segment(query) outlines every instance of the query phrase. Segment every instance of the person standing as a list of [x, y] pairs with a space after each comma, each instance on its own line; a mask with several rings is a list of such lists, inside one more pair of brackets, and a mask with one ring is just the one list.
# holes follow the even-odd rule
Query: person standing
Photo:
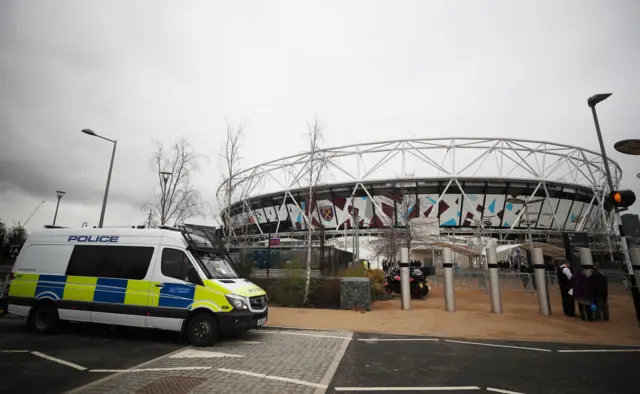
[[580, 316], [582, 320], [593, 321], [591, 306], [593, 299], [593, 291], [592, 284], [588, 277], [584, 273], [582, 269], [578, 268], [571, 279], [571, 283], [573, 290], [573, 296], [578, 305]]
[[592, 274], [590, 278], [593, 290], [594, 301], [596, 305], [595, 320], [609, 321], [608, 290], [608, 281], [598, 266], [594, 265], [592, 269]]
[[565, 316], [575, 317], [575, 306], [574, 299], [571, 293], [572, 288], [571, 283], [572, 274], [567, 263], [559, 265], [557, 275], [561, 294], [563, 310]]

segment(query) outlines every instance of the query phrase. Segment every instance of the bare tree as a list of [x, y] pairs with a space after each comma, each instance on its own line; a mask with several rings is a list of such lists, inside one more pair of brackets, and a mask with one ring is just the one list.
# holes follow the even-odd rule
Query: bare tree
[[222, 170], [223, 184], [217, 195], [219, 209], [221, 209], [223, 237], [227, 249], [230, 249], [231, 237], [234, 233], [233, 225], [231, 219], [231, 210], [232, 204], [238, 201], [245, 192], [237, 181], [237, 177], [241, 170], [240, 163], [242, 158], [240, 154], [241, 142], [241, 138], [244, 132], [244, 127], [241, 123], [236, 129], [229, 124], [227, 124], [226, 137], [223, 143], [219, 154], [222, 161]]
[[307, 258], [305, 287], [303, 305], [307, 303], [309, 291], [311, 274], [312, 241], [313, 225], [312, 220], [316, 202], [315, 199], [315, 191], [316, 187], [321, 180], [328, 164], [328, 160], [324, 152], [320, 147], [320, 143], [323, 139], [322, 126], [316, 117], [314, 124], [308, 124], [308, 139], [310, 151], [307, 166], [307, 173], [309, 181], [309, 192], [307, 200], [307, 216], [308, 220], [307, 233]]
[[174, 226], [200, 214], [199, 202], [200, 194], [191, 183], [191, 176], [199, 170], [198, 156], [192, 148], [189, 142], [184, 136], [175, 141], [170, 150], [165, 149], [162, 143], [158, 142], [156, 151], [153, 155], [151, 161], [151, 167], [157, 175], [160, 188], [160, 192], [152, 202], [145, 204], [142, 208], [153, 212], [153, 217], [160, 226], [172, 222]]

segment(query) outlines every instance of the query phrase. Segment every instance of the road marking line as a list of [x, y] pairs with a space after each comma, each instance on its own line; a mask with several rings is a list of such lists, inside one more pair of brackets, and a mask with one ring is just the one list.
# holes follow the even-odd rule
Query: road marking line
[[[121, 374], [115, 373], [114, 374], [103, 377], [94, 381], [68, 391], [64, 394], [79, 394], [92, 387], [98, 386], [113, 379], [117, 378]], [[131, 368], [139, 368], [153, 363], [180, 352], [188, 348], [189, 347], [184, 347], [160, 356], [148, 361], [139, 364]]]
[[31, 351], [31, 354], [35, 355], [42, 358], [58, 363], [64, 365], [74, 368], [78, 370], [86, 370], [86, 368], [76, 364], [57, 358], [48, 355], [35, 351]]
[[640, 352], [640, 348], [634, 348], [630, 349], [595, 349], [573, 350], [557, 350], [558, 352], [563, 353], [577, 353], [598, 352]]
[[439, 339], [437, 338], [366, 338], [362, 339], [358, 339], [358, 341], [368, 342], [389, 341], [439, 341]]
[[289, 378], [271, 375], [261, 374], [248, 371], [239, 370], [223, 368], [218, 368], [217, 370], [222, 372], [233, 373], [265, 379], [287, 382], [306, 386], [326, 389], [327, 387], [326, 385], [304, 381], [296, 379]]
[[296, 332], [282, 331], [266, 331], [266, 330], [262, 333], [277, 334], [290, 335], [305, 336], [323, 338], [332, 338], [339, 339], [352, 340], [352, 338], [347, 336], [326, 335], [316, 334], [312, 334]]
[[218, 352], [206, 351], [194, 349], [187, 349], [181, 352], [170, 356], [169, 358], [227, 358], [225, 357], [234, 358], [240, 358], [245, 357], [244, 355], [230, 354]]
[[[327, 387], [329, 386], [350, 343], [353, 335], [353, 333], [348, 333], [349, 340], [344, 340], [342, 344], [328, 368], [320, 382], [323, 385]], [[314, 394], [322, 394], [326, 393], [327, 388], [317, 388]]]
[[31, 352], [28, 350], [0, 350], [0, 353], [26, 353]]
[[335, 387], [335, 391], [345, 392], [354, 391], [360, 392], [371, 391], [375, 392], [382, 391], [461, 391], [480, 390], [480, 387], [476, 386], [444, 386], [442, 387]]
[[538, 348], [524, 347], [505, 345], [492, 344], [484, 343], [471, 342], [452, 340], [445, 340], [445, 342], [464, 344], [467, 344], [483, 346], [494, 347], [509, 348], [525, 350], [529, 350], [545, 352], [551, 352], [551, 350]]
[[155, 368], [133, 369], [93, 369], [88, 372], [101, 373], [126, 373], [149, 372], [177, 371], [202, 370], [208, 370], [212, 367], [169, 367], [165, 368]]
[[500, 389], [487, 387], [486, 390], [489, 391], [505, 394], [524, 394], [524, 393]]

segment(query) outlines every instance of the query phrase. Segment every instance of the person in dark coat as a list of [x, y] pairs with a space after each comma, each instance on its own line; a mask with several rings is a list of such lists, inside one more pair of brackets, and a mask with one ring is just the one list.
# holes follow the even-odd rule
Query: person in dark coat
[[600, 320], [609, 321], [608, 290], [608, 283], [607, 279], [602, 272], [599, 267], [594, 265], [591, 271], [592, 273], [589, 279], [590, 279], [593, 290], [593, 298], [596, 305], [595, 320]]
[[575, 317], [575, 304], [573, 296], [570, 294], [571, 288], [571, 282], [572, 274], [567, 263], [559, 265], [557, 272], [558, 284], [559, 284], [562, 301], [563, 311], [565, 315], [571, 317]]
[[593, 319], [591, 308], [591, 304], [593, 300], [593, 288], [590, 279], [586, 276], [581, 268], [578, 268], [571, 279], [571, 283], [573, 290], [573, 296], [578, 305], [581, 319], [592, 321]]

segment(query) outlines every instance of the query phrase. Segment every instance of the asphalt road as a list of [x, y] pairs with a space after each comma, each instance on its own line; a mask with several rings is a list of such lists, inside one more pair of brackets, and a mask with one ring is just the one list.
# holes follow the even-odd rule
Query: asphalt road
[[[640, 352], [606, 346], [593, 346], [528, 342], [483, 341], [463, 339], [453, 343], [443, 339], [362, 334], [356, 334], [348, 348], [333, 379], [328, 392], [374, 392], [410, 392], [404, 389], [430, 388], [432, 393], [445, 392], [450, 393], [451, 387], [460, 387], [464, 391], [487, 392], [489, 388], [505, 393], [638, 393], [634, 377], [640, 364]], [[592, 350], [608, 350], [596, 352]], [[486, 346], [482, 344], [499, 345]]]
[[4, 316], [0, 318], [0, 393], [60, 393], [102, 378], [111, 374], [88, 372], [92, 369], [127, 369], [184, 347], [186, 343], [179, 341], [177, 334], [159, 331], [119, 327], [115, 328], [100, 325], [78, 324], [64, 324], [57, 334], [39, 335], [27, 332], [23, 319]]

